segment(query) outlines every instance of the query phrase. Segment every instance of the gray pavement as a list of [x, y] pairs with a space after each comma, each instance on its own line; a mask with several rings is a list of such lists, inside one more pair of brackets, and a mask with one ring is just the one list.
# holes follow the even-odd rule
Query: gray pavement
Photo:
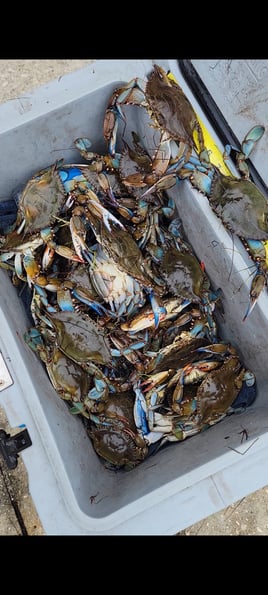
[[[28, 485], [27, 472], [20, 456], [19, 455], [17, 468], [9, 471], [0, 455], [0, 536], [19, 535], [33, 535], [40, 536], [45, 535], [29, 491]], [[268, 486], [240, 500], [234, 504], [188, 528], [177, 535], [268, 535]], [[7, 101], [50, 81], [82, 67], [93, 61], [91, 59], [77, 60], [17, 60], [0, 60], [0, 103]], [[0, 428], [13, 435], [14, 431], [9, 425], [4, 411], [1, 407], [1, 396], [0, 398]]]

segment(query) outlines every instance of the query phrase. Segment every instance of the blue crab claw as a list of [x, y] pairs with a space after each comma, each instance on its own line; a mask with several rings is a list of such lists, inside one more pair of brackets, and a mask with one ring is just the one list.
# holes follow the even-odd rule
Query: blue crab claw
[[94, 310], [98, 315], [103, 316], [116, 317], [116, 314], [109, 310], [109, 311], [101, 304], [100, 303], [90, 299], [89, 297], [83, 294], [82, 290], [78, 289], [72, 289], [72, 293], [74, 297]]
[[264, 241], [258, 240], [247, 239], [246, 241], [255, 261], [259, 259], [267, 263], [268, 265], [268, 243]]
[[77, 415], [85, 413], [84, 412], [84, 407], [83, 403], [80, 403], [78, 402], [70, 408], [70, 413], [74, 414], [72, 415]]
[[184, 164], [184, 168], [190, 172], [193, 171], [198, 170], [199, 172], [208, 174], [208, 171], [212, 170], [211, 169], [211, 164], [209, 158], [209, 152], [206, 150], [204, 150], [200, 153], [199, 157], [191, 156], [188, 161]]
[[95, 386], [89, 391], [87, 396], [91, 399], [94, 400], [98, 400], [104, 397], [106, 393], [107, 389], [107, 383], [102, 380], [103, 379], [94, 378], [94, 384]]
[[251, 299], [248, 306], [245, 314], [242, 320], [244, 322], [248, 317], [251, 313], [255, 306], [257, 301], [257, 298], [253, 299]]
[[230, 345], [229, 343], [222, 342], [220, 343], [216, 343], [209, 345], [197, 348], [195, 351], [199, 353], [204, 353], [208, 354], [207, 357], [209, 357], [209, 355], [216, 356], [220, 358], [225, 358], [227, 354], [235, 354], [234, 350]]
[[109, 199], [110, 204], [118, 208], [120, 205], [116, 199], [113, 192], [108, 176], [104, 172], [100, 172], [98, 175], [98, 180], [100, 185], [102, 189], [107, 195]]
[[80, 137], [82, 138], [77, 138], [74, 142], [75, 147], [78, 149], [81, 154], [85, 159], [89, 158], [90, 159], [91, 158], [93, 154], [91, 151], [89, 152], [90, 147], [92, 146], [92, 143], [88, 138], [84, 137]]
[[[166, 207], [162, 207], [162, 211], [165, 216], [170, 219], [174, 216], [176, 205], [174, 199], [173, 199], [170, 197], [168, 201], [168, 205]], [[163, 241], [164, 244], [165, 240], [165, 238]]]
[[86, 180], [84, 175], [83, 172], [79, 166], [75, 166], [70, 167], [70, 166], [65, 168], [63, 167], [58, 170], [58, 174], [64, 186], [64, 189], [66, 193], [72, 193], [75, 187], [79, 182], [86, 183]]
[[[160, 392], [165, 385], [166, 384], [161, 384], [162, 382], [168, 378], [169, 378], [170, 374], [170, 370], [167, 370], [154, 374], [150, 376], [146, 379], [141, 382], [141, 385], [144, 393], [145, 393], [152, 390], [153, 389], [157, 386]], [[156, 405], [156, 403], [152, 403], [150, 404]], [[157, 391], [155, 394], [157, 395]]]
[[141, 198], [143, 198], [153, 192], [160, 190], [166, 190], [174, 186], [177, 182], [177, 176], [176, 171], [175, 173], [171, 173], [167, 174], [162, 177], [155, 183], [146, 190], [141, 196]]
[[163, 438], [164, 432], [160, 431], [150, 431], [147, 419], [148, 411], [146, 401], [142, 392], [138, 385], [133, 386], [136, 396], [133, 410], [135, 423], [138, 431], [149, 445], [159, 441]]
[[147, 406], [145, 398], [141, 390], [138, 385], [134, 385], [133, 388], [136, 396], [134, 406], [134, 411], [133, 409], [135, 423], [138, 431], [144, 436], [149, 433], [149, 428], [147, 420]]
[[114, 224], [122, 229], [125, 229], [124, 225], [113, 215], [104, 207], [99, 203], [91, 198], [90, 203], [90, 205], [93, 205], [96, 209], [98, 215], [102, 216], [102, 217], [104, 224], [108, 231], [112, 232], [111, 227], [109, 223], [110, 221], [114, 223]]
[[121, 115], [119, 112], [119, 110], [111, 109], [111, 112], [114, 118], [114, 125], [109, 142], [108, 148], [109, 154], [113, 157], [115, 157], [116, 151], [116, 142], [118, 126], [119, 122], [119, 118]]
[[255, 146], [256, 142], [260, 140], [263, 135], [265, 130], [264, 126], [258, 125], [251, 129], [245, 137], [241, 144], [242, 151], [231, 145], [226, 145], [223, 155], [224, 160], [227, 161], [229, 158], [232, 150], [234, 150], [237, 154], [236, 160], [237, 166], [240, 172], [245, 178], [249, 178], [249, 170], [246, 161], [250, 155]]
[[265, 130], [264, 126], [258, 125], [251, 129], [244, 139], [242, 143], [242, 152], [245, 158], [248, 158], [252, 151], [254, 147], [256, 142], [263, 136]]
[[136, 351], [142, 349], [146, 344], [145, 342], [141, 341], [130, 345], [132, 346], [129, 347], [121, 350], [120, 349], [116, 349], [112, 348], [111, 351], [111, 355], [114, 357], [119, 357], [123, 355], [125, 355], [126, 356], [131, 354], [133, 352], [131, 351]]
[[95, 414], [85, 409], [85, 404], [81, 402], [76, 402], [78, 403], [74, 403], [72, 407], [70, 407], [70, 413], [74, 415], [78, 415], [80, 414], [88, 418], [97, 425], [106, 426], [112, 425], [110, 423], [105, 421], [101, 419]]
[[147, 103], [145, 97], [146, 82], [139, 78], [137, 76], [128, 83], [114, 92], [111, 99], [105, 114], [103, 129], [104, 137], [109, 144], [109, 152], [113, 155], [115, 151], [116, 138], [118, 125], [120, 118], [125, 124], [126, 118], [122, 107], [125, 105], [137, 105], [146, 107]]
[[157, 329], [161, 320], [167, 314], [167, 310], [164, 306], [160, 306], [153, 292], [151, 290], [149, 293], [149, 297], [154, 316], [155, 326], [156, 330]]
[[234, 412], [238, 412], [242, 411], [253, 403], [257, 395], [256, 379], [254, 374], [250, 370], [246, 370], [243, 379], [242, 383], [242, 387], [238, 394], [229, 411], [230, 413], [234, 411]]
[[31, 327], [24, 335], [24, 339], [29, 347], [35, 352], [39, 350], [45, 349], [44, 341], [43, 340], [42, 336], [39, 331], [35, 327]]
[[243, 322], [246, 320], [253, 310], [260, 295], [267, 283], [266, 276], [262, 271], [258, 271], [254, 277], [253, 281], [252, 282], [250, 293], [250, 299], [248, 307], [244, 316], [242, 320]]
[[[212, 170], [205, 173], [196, 169], [193, 169], [195, 170], [186, 174], [186, 178], [187, 174], [194, 188], [196, 188], [201, 192], [208, 196], [210, 195], [211, 191], [212, 183], [212, 179], [213, 175]], [[184, 171], [184, 177], [185, 175], [185, 169]]]
[[131, 104], [138, 105], [142, 106], [142, 105], [146, 106], [145, 96], [145, 92], [146, 84], [141, 78], [137, 77], [133, 79], [124, 87], [123, 87], [121, 92], [118, 96], [116, 104], [122, 118], [125, 119], [125, 117], [122, 111], [120, 106], [124, 104]]
[[71, 293], [69, 289], [59, 289], [57, 292], [57, 302], [59, 306], [62, 311], [74, 311], [74, 308], [71, 296]]
[[72, 215], [69, 223], [70, 231], [75, 252], [81, 262], [88, 261], [91, 265], [93, 257], [92, 254], [86, 243], [86, 228], [84, 223], [80, 215]]

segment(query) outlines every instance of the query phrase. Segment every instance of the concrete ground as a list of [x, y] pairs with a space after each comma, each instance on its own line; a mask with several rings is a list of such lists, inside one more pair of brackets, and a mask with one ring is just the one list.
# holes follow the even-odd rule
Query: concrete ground
[[[21, 535], [30, 535], [41, 536], [45, 534], [37, 514], [28, 489], [27, 472], [20, 456], [15, 470], [8, 470], [0, 454], [0, 536]], [[268, 486], [242, 499], [218, 513], [206, 518], [177, 535], [207, 535], [268, 535]], [[0, 103], [7, 101], [51, 80], [85, 66], [93, 60], [88, 59], [80, 60], [14, 60], [2, 60], [0, 62]], [[12, 430], [9, 426], [4, 410], [0, 407], [0, 428], [12, 435]]]

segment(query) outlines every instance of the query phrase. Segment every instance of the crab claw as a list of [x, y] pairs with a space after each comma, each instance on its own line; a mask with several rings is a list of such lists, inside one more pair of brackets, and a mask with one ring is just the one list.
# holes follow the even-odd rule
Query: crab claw
[[109, 222], [115, 223], [114, 224], [122, 229], [125, 229], [124, 225], [113, 215], [104, 207], [99, 203], [93, 199], [90, 200], [90, 204], [91, 208], [93, 205], [93, 215], [94, 213], [94, 207], [96, 216], [102, 218], [104, 224], [108, 231], [112, 232], [111, 227]]
[[262, 291], [267, 283], [266, 276], [263, 272], [259, 271], [258, 271], [255, 276], [252, 282], [250, 293], [250, 301], [248, 307], [244, 316], [242, 320], [245, 321], [251, 313]]
[[159, 324], [163, 318], [167, 314], [167, 310], [164, 306], [160, 306], [153, 292], [151, 290], [149, 293], [149, 297], [154, 316], [155, 326], [156, 330], [158, 328]]
[[170, 173], [165, 175], [158, 180], [144, 192], [141, 196], [141, 198], [143, 198], [153, 192], [160, 190], [165, 190], [170, 188], [174, 186], [177, 182], [177, 175], [175, 171], [174, 173]]
[[257, 125], [250, 130], [244, 139], [242, 143], [242, 150], [244, 158], [248, 158], [252, 151], [256, 142], [263, 136], [265, 130], [264, 126], [258, 125]]
[[235, 351], [234, 348], [228, 343], [222, 342], [220, 343], [216, 343], [197, 348], [195, 351], [199, 352], [203, 352], [208, 354], [207, 357], [210, 355], [222, 357], [226, 357], [227, 354], [231, 354], [235, 355]]
[[147, 419], [147, 406], [145, 398], [138, 384], [133, 386], [134, 391], [136, 396], [135, 397], [134, 407], [133, 411], [135, 422], [137, 429], [143, 436], [149, 434], [149, 429]]
[[145, 393], [156, 387], [156, 386], [159, 387], [159, 384], [169, 378], [172, 372], [172, 370], [165, 370], [150, 376], [145, 380], [141, 382], [141, 386], [143, 390], [144, 394]]
[[88, 397], [93, 400], [100, 400], [106, 396], [107, 388], [107, 383], [102, 380], [95, 377], [94, 380], [94, 385], [95, 385], [88, 393]]
[[258, 125], [252, 128], [247, 134], [242, 142], [241, 147], [242, 151], [240, 151], [232, 145], [226, 145], [225, 150], [223, 156], [226, 161], [228, 160], [232, 150], [236, 151], [237, 154], [236, 159], [236, 163], [238, 168], [240, 172], [245, 178], [249, 179], [249, 170], [246, 161], [249, 157], [256, 143], [263, 135], [265, 130], [264, 126]]
[[88, 247], [86, 243], [86, 228], [80, 215], [73, 214], [71, 218], [69, 223], [71, 236], [74, 248], [80, 262], [88, 261], [90, 264], [92, 261], [92, 254]]
[[79, 151], [82, 157], [83, 157], [87, 160], [90, 160], [94, 154], [91, 150], [90, 152], [89, 150], [92, 146], [92, 142], [86, 137], [80, 137], [76, 139], [75, 138], [74, 144], [75, 146]]

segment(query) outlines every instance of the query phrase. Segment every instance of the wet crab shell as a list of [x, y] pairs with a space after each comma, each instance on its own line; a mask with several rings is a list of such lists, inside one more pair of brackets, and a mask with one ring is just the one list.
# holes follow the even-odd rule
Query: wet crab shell
[[141, 462], [146, 456], [148, 452], [146, 444], [142, 447], [138, 447], [128, 433], [113, 426], [101, 426], [89, 431], [89, 435], [93, 442], [94, 448], [98, 455], [116, 467], [135, 466]]
[[198, 389], [196, 394], [197, 402], [198, 419], [200, 425], [209, 424], [213, 424], [220, 416], [225, 415], [228, 409], [235, 400], [242, 387], [243, 378], [245, 371], [238, 356], [230, 356], [222, 365], [221, 367], [208, 374], [202, 382]]
[[186, 331], [182, 331], [178, 337], [170, 344], [158, 351], [157, 355], [149, 360], [145, 367], [145, 373], [158, 372], [173, 368], [175, 370], [193, 361], [193, 354], [195, 353], [195, 361], [197, 361], [203, 357], [201, 353], [196, 352], [199, 347], [203, 347], [209, 343], [208, 339], [196, 337], [192, 337], [190, 333]]
[[55, 348], [51, 360], [46, 363], [46, 366], [49, 377], [56, 391], [60, 397], [67, 400], [71, 400], [75, 402], [82, 402], [87, 395], [92, 385], [92, 377], [84, 371], [76, 362], [66, 357], [64, 353], [59, 349]]
[[161, 261], [161, 275], [165, 281], [168, 289], [173, 294], [171, 295], [179, 296], [183, 299], [188, 299], [194, 302], [200, 302], [205, 276], [199, 263], [196, 257], [192, 254], [178, 251], [174, 246], [166, 250]]
[[58, 313], [52, 314], [49, 317], [55, 328], [56, 332], [56, 337], [59, 348], [66, 356], [78, 363], [86, 363], [89, 361], [95, 362], [96, 364], [109, 365], [111, 361], [110, 345], [104, 329], [90, 318], [90, 317], [77, 312], [71, 312], [63, 311]]
[[102, 414], [99, 424], [91, 423], [88, 427], [88, 432], [98, 455], [116, 467], [133, 467], [140, 463], [148, 455], [148, 449], [145, 442], [137, 432], [133, 413], [134, 397], [131, 391], [123, 393], [116, 394], [110, 394], [109, 398], [105, 404], [105, 409]]
[[130, 275], [140, 283], [145, 288], [152, 289], [156, 292], [162, 292], [162, 288], [157, 286], [153, 278], [153, 273], [146, 262], [138, 245], [130, 232], [122, 226], [120, 227], [112, 221], [110, 226], [110, 230], [108, 230], [99, 214], [96, 215], [92, 208], [87, 213], [87, 218], [93, 230], [97, 240], [108, 257], [112, 259], [117, 267], [122, 271]]
[[212, 183], [211, 192], [209, 198], [210, 204], [217, 214], [234, 234], [246, 239], [249, 238], [259, 240], [264, 240], [268, 239], [268, 200], [257, 187], [254, 183], [246, 179], [233, 179], [223, 175], [216, 171]]
[[193, 131], [200, 128], [196, 115], [191, 104], [178, 84], [174, 81], [169, 79], [164, 70], [159, 66], [155, 64], [154, 69], [148, 77], [148, 81], [146, 85], [145, 95], [154, 119], [157, 121], [158, 126], [170, 134], [170, 137], [175, 140], [186, 143], [192, 148], [195, 146], [193, 138]]
[[55, 164], [43, 170], [33, 176], [27, 183], [20, 197], [16, 225], [18, 228], [24, 219], [25, 220], [24, 233], [32, 233], [45, 228], [55, 221], [55, 217], [61, 212], [66, 200], [66, 195], [63, 184], [61, 180], [57, 168]]

